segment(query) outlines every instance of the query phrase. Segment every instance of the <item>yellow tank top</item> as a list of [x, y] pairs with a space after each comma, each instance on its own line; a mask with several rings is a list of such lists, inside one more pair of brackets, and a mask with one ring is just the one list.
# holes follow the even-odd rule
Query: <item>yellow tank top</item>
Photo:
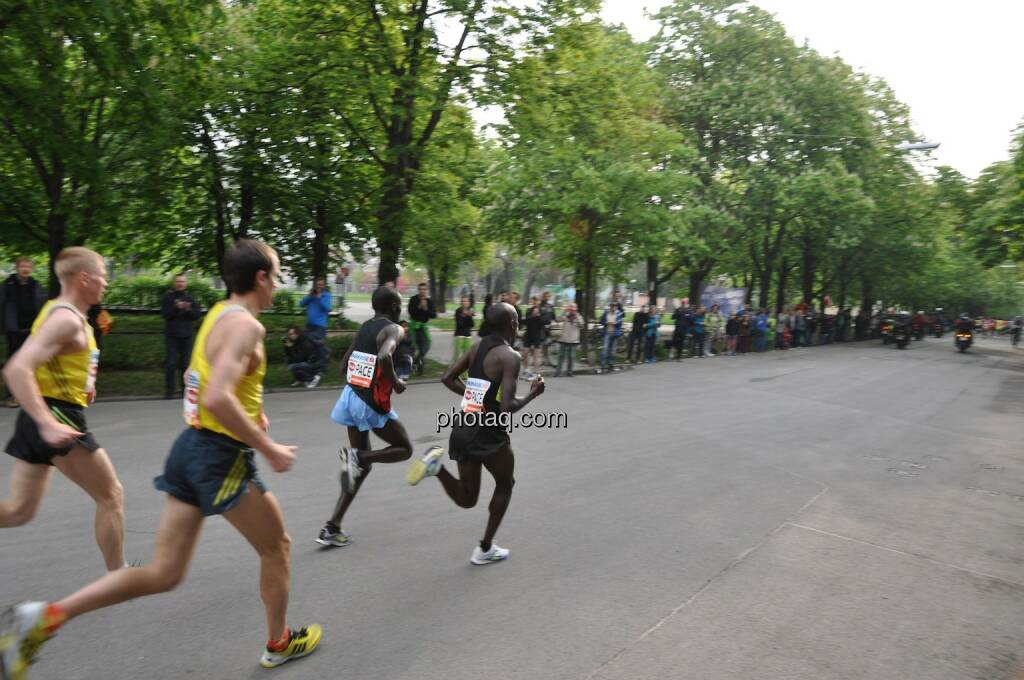
[[[221, 301], [209, 310], [197, 334], [186, 379], [183, 414], [186, 423], [193, 427], [221, 433], [238, 440], [239, 438], [218, 421], [213, 415], [201, 407], [203, 394], [210, 378], [212, 370], [206, 355], [206, 340], [219, 319], [226, 313], [238, 312], [249, 313], [244, 307]], [[235, 388], [235, 393], [247, 415], [258, 425], [260, 421], [262, 412], [263, 379], [266, 371], [266, 354], [264, 350], [260, 365], [252, 374], [243, 376]]]
[[77, 352], [56, 355], [47, 362], [37, 367], [35, 371], [35, 377], [42, 396], [56, 399], [87, 407], [89, 394], [94, 390], [100, 353], [92, 329], [84, 315], [71, 304], [50, 299], [41, 309], [31, 328], [31, 334], [36, 334], [41, 326], [55, 309], [65, 308], [74, 312], [82, 322], [87, 338], [87, 348]]

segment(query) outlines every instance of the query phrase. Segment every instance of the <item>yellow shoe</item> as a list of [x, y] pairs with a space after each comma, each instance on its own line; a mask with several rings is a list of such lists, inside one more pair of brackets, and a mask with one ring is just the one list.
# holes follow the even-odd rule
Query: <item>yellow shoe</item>
[[0, 679], [5, 680], [25, 680], [28, 668], [33, 662], [41, 646], [52, 636], [46, 615], [48, 605], [44, 602], [25, 602], [6, 609], [0, 615]]
[[441, 458], [445, 452], [441, 447], [433, 446], [419, 459], [411, 461], [406, 472], [406, 479], [409, 485], [417, 485], [424, 477], [436, 475], [441, 467]]
[[260, 665], [265, 668], [271, 668], [279, 666], [291, 660], [303, 657], [312, 653], [319, 644], [322, 634], [322, 628], [318, 623], [296, 630], [289, 630], [290, 638], [288, 646], [282, 651], [276, 652], [266, 649], [260, 660]]

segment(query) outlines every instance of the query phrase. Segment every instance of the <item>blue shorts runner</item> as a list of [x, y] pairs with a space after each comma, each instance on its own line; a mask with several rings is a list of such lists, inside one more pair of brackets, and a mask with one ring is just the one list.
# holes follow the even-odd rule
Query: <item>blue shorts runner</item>
[[234, 508], [248, 489], [248, 482], [252, 481], [259, 490], [265, 492], [266, 488], [259, 476], [255, 463], [253, 449], [230, 437], [212, 431], [190, 428], [179, 434], [165, 463], [164, 474], [154, 479], [154, 486], [183, 502], [199, 507], [204, 516], [222, 514]]
[[372, 408], [352, 390], [351, 386], [346, 385], [334, 407], [331, 414], [331, 419], [338, 424], [349, 427], [355, 427], [362, 431], [366, 431], [383, 428], [389, 420], [397, 420], [399, 416], [395, 410], [385, 413], [380, 413]]

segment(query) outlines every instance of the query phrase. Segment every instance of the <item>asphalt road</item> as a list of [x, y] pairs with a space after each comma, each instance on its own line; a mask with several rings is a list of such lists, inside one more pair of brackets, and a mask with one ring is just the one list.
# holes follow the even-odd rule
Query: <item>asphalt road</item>
[[[337, 497], [337, 448], [344, 432], [327, 419], [336, 394], [322, 391], [270, 395], [267, 405], [275, 437], [300, 446], [300, 461], [291, 473], [276, 476], [264, 465], [264, 479], [281, 500], [293, 540], [291, 625], [320, 621], [326, 634], [317, 654], [270, 672], [258, 667], [264, 622], [257, 586], [258, 562], [244, 541], [219, 517], [208, 521], [186, 583], [172, 593], [125, 604], [75, 620], [45, 647], [32, 678], [119, 680], [131, 678], [342, 678], [346, 680], [466, 680], [479, 678], [540, 680], [947, 679], [1015, 680], [1024, 676], [1024, 356], [1003, 342], [981, 341], [970, 354], [956, 354], [948, 338], [917, 342], [906, 352], [872, 343], [660, 364], [609, 375], [554, 379], [531, 410], [567, 413], [567, 429], [515, 431], [518, 485], [497, 542], [513, 551], [507, 563], [473, 568], [467, 559], [484, 526], [489, 482], [476, 509], [455, 508], [433, 479], [411, 489], [403, 482], [404, 465], [381, 466], [372, 474], [345, 525], [356, 541], [345, 549], [322, 550], [312, 542]], [[0, 532], [0, 600], [54, 599], [102, 574], [102, 564], [92, 536], [91, 502], [59, 475], [33, 524]], [[126, 489], [129, 558], [148, 559], [162, 498], [150, 485], [181, 425], [175, 402], [102, 403], [89, 410], [92, 430], [109, 450]], [[426, 383], [396, 398], [397, 407], [418, 449], [447, 437], [435, 432], [436, 413], [458, 403], [438, 385]], [[0, 412], [0, 437], [9, 436], [15, 412]], [[10, 458], [2, 457], [0, 475], [9, 476]]]

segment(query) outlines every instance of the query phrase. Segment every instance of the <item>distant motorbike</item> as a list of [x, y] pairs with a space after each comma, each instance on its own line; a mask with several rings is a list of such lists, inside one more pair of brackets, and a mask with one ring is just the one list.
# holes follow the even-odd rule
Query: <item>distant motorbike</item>
[[888, 345], [892, 340], [892, 334], [894, 326], [894, 323], [892, 319], [887, 318], [882, 320], [880, 327], [880, 335], [884, 345]]
[[911, 338], [911, 331], [909, 323], [905, 323], [895, 322], [891, 330], [892, 339], [897, 345], [898, 349], [905, 349], [907, 346]]
[[933, 325], [933, 333], [936, 338], [940, 338], [943, 336], [945, 328], [943, 323], [940, 321], [935, 321]]
[[967, 331], [961, 330], [956, 331], [956, 339], [955, 343], [958, 350], [962, 353], [968, 349], [972, 343], [973, 339], [973, 334]]

